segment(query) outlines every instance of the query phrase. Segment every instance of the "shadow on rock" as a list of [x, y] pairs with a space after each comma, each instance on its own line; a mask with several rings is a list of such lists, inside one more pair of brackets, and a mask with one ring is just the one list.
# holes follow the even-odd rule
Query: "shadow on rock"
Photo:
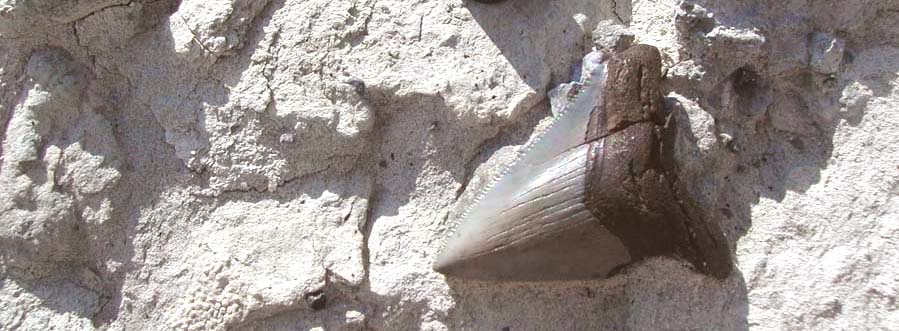
[[546, 330], [550, 329], [571, 330], [627, 330], [670, 329], [711, 330], [747, 330], [746, 319], [748, 308], [745, 285], [739, 275], [720, 281], [697, 273], [678, 261], [660, 258], [632, 266], [625, 272], [605, 280], [532, 283], [485, 282], [448, 278], [456, 306], [448, 313], [447, 322], [455, 330]]
[[572, 72], [578, 70], [579, 61], [592, 47], [591, 35], [593, 27], [601, 20], [608, 20], [618, 23], [629, 20], [629, 5], [622, 1], [619, 7], [615, 1], [599, 1], [566, 0], [560, 1], [523, 0], [514, 0], [493, 4], [481, 3], [467, 0], [465, 6], [506, 60], [513, 66], [523, 81], [540, 95], [559, 84], [567, 82]]

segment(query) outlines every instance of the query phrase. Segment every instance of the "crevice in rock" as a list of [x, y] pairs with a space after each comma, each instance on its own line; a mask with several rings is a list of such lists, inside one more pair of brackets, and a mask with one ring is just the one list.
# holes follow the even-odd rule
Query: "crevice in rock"
[[618, 0], [611, 0], [611, 10], [613, 14], [616, 18], [620, 24], [626, 24], [628, 23], [624, 21], [621, 16], [618, 12]]
[[67, 22], [63, 22], [64, 24], [77, 22], [88, 18], [96, 14], [112, 8], [122, 7], [126, 7], [130, 6], [133, 2], [132, 0], [125, 3], [121, 3], [109, 5], [90, 12], [90, 13]]
[[371, 146], [367, 159], [360, 160], [360, 163], [356, 166], [364, 166], [370, 169], [371, 186], [363, 223], [360, 230], [363, 236], [362, 255], [363, 270], [364, 274], [362, 284], [365, 288], [370, 286], [371, 254], [370, 239], [375, 223], [377, 220], [376, 209], [381, 203], [383, 189], [378, 179], [379, 174], [382, 170], [378, 165], [378, 159], [381, 155], [384, 143], [383, 133], [384, 127], [384, 115], [381, 107], [376, 106], [370, 91], [366, 90], [366, 94], [369, 98], [374, 123], [372, 124], [374, 129], [370, 136]]
[[206, 54], [210, 55], [214, 55], [214, 54], [211, 50], [207, 48], [205, 44], [199, 40], [199, 37], [197, 33], [189, 26], [189, 22], [183, 17], [181, 17], [182, 21], [181, 23], [183, 24], [185, 29], [186, 29], [191, 33], [192, 37], [192, 41], [200, 47]]
[[364, 271], [363, 285], [367, 287], [370, 283], [371, 258], [370, 239], [376, 219], [374, 215], [375, 206], [379, 203], [380, 193], [381, 189], [379, 188], [377, 183], [372, 183], [373, 187], [370, 195], [365, 213], [364, 222], [362, 225], [361, 231], [363, 238], [362, 253], [363, 273]]

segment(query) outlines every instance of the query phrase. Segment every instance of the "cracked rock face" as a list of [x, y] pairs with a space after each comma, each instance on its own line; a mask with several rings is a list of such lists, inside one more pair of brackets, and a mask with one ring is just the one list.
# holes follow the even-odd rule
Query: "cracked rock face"
[[[517, 330], [676, 329], [731, 330], [762, 329], [899, 329], [897, 259], [899, 231], [899, 91], [899, 12], [891, 1], [507, 1], [491, 5], [470, 1], [302, 1], [298, 0], [90, 1], [0, 1], [0, 325], [0, 329], [135, 330]], [[635, 263], [602, 282], [500, 283], [443, 278], [429, 267], [465, 205], [526, 143], [544, 129], [582, 71], [582, 57], [592, 51], [616, 52], [634, 43], [652, 44], [662, 50], [665, 105], [680, 117], [676, 153], [680, 178], [693, 178], [688, 187], [708, 215], [720, 223], [737, 264], [732, 276], [720, 281], [694, 272], [682, 261], [661, 257]]]

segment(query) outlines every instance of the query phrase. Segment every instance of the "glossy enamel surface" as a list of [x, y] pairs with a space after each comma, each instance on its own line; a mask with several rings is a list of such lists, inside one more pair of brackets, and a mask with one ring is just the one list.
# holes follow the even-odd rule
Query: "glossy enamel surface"
[[435, 269], [447, 274], [472, 278], [534, 280], [591, 278], [603, 276], [616, 266], [630, 259], [625, 248], [596, 221], [583, 203], [589, 145], [584, 143], [591, 111], [599, 104], [605, 77], [604, 66], [599, 66], [571, 105], [557, 117], [547, 130], [522, 149], [516, 161], [509, 166], [466, 212], [435, 263]]

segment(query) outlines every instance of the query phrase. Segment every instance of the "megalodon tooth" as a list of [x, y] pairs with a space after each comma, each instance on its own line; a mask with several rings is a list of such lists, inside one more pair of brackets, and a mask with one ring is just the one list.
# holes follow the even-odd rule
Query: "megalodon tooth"
[[661, 58], [657, 48], [646, 45], [636, 45], [595, 67], [576, 95], [547, 128], [522, 149], [512, 163], [465, 208], [455, 229], [436, 259], [433, 269], [449, 276], [479, 279], [536, 281], [605, 278], [624, 266], [653, 256], [669, 256], [689, 262], [699, 272], [719, 278], [728, 277], [732, 267], [729, 247], [719, 227], [700, 210], [677, 173], [674, 157], [675, 118], [665, 111], [661, 91]]

